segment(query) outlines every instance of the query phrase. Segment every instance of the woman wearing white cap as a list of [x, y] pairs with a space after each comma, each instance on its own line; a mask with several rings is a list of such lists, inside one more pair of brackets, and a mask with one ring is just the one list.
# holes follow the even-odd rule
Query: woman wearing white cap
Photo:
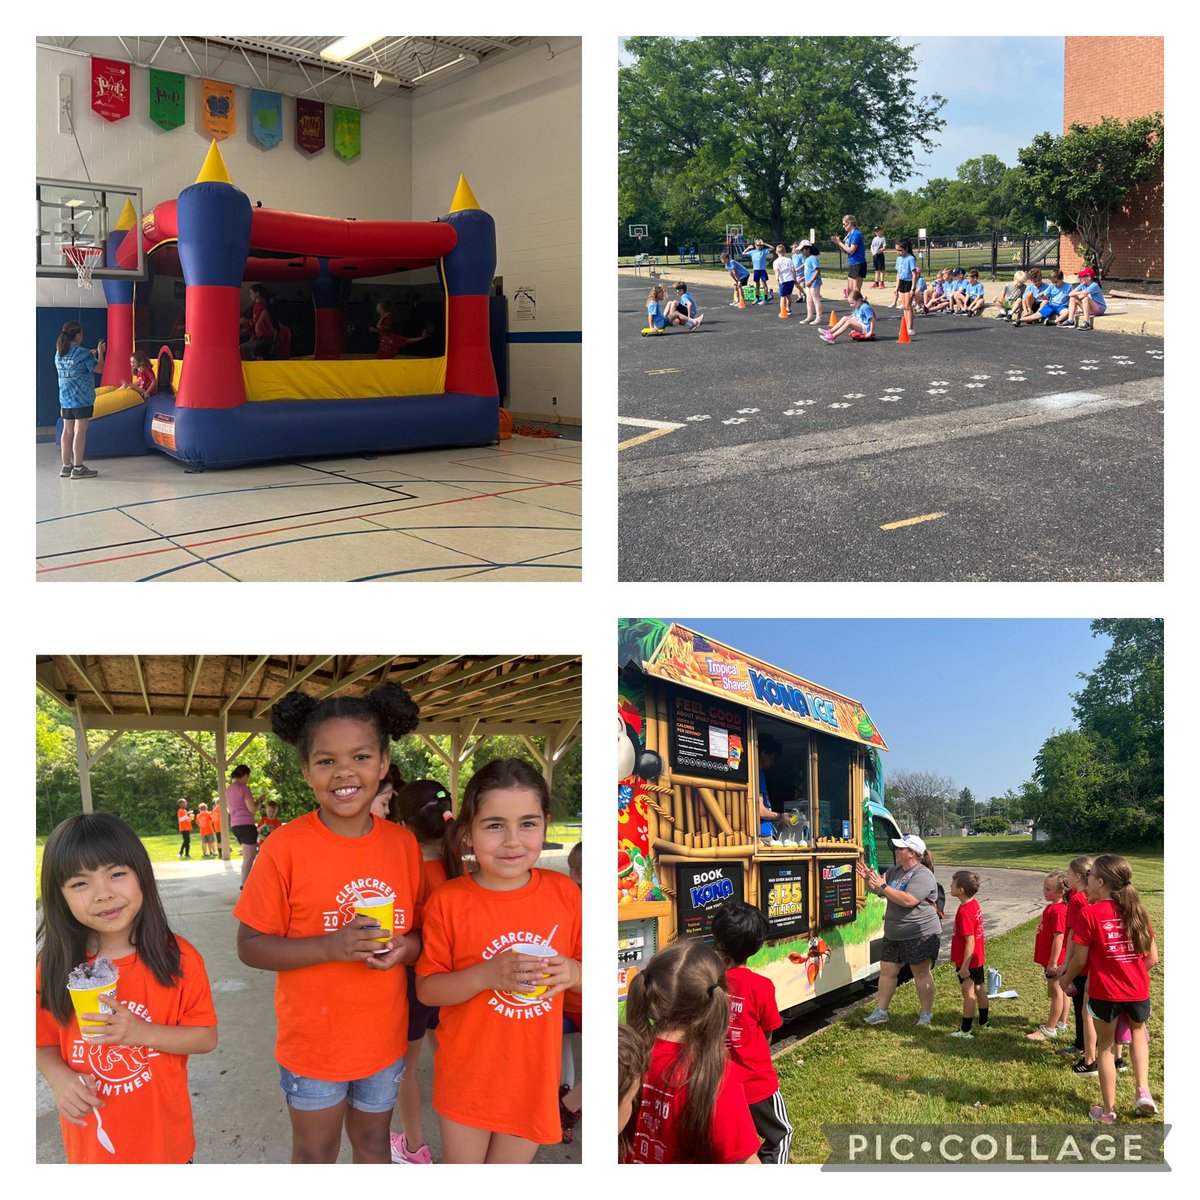
[[860, 860], [855, 865], [868, 890], [886, 900], [883, 937], [880, 948], [880, 976], [875, 1010], [864, 1019], [867, 1024], [882, 1024], [889, 1019], [888, 1010], [902, 966], [907, 963], [911, 969], [920, 1004], [917, 1025], [931, 1025], [934, 994], [934, 981], [931, 969], [939, 947], [941, 923], [936, 910], [937, 884], [933, 871], [923, 864], [927, 851], [924, 841], [917, 835], [907, 835], [890, 843], [896, 848], [897, 864], [883, 876]]

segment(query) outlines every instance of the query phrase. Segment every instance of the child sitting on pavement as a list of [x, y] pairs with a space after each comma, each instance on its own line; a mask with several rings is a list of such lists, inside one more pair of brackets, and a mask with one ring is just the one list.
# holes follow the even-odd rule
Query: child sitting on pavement
[[875, 315], [873, 310], [863, 297], [861, 292], [856, 288], [850, 292], [848, 299], [853, 307], [851, 314], [842, 318], [830, 329], [819, 329], [819, 334], [824, 341], [833, 344], [842, 333], [849, 332], [852, 340], [875, 340]]
[[1001, 293], [995, 297], [994, 304], [998, 306], [998, 311], [994, 314], [995, 319], [1012, 320], [1014, 310], [1019, 312], [1022, 304], [1027, 278], [1025, 271], [1019, 270], [1014, 273], [1012, 282], [1006, 285]]

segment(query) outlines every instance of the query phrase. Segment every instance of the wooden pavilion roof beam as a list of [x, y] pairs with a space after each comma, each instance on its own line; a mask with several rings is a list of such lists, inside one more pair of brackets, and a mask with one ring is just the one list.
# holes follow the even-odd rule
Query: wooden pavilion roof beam
[[288, 675], [285, 688], [263, 699], [262, 703], [253, 710], [254, 717], [259, 718], [268, 713], [271, 707], [281, 696], [297, 689], [299, 685], [325, 667], [335, 656], [315, 656], [308, 667], [296, 674], [297, 660], [295, 656], [289, 658]]
[[224, 704], [219, 707], [218, 714], [222, 718], [227, 717], [230, 711], [254, 677], [268, 660], [269, 655], [260, 655], [254, 659], [250, 667], [245, 670], [226, 699]]
[[189, 715], [204, 659], [204, 655], [196, 655], [193, 660], [190, 680], [188, 686], [186, 700], [184, 708], [184, 716]]
[[135, 672], [141, 692], [147, 715], [152, 715], [152, 708], [146, 684], [145, 675], [142, 667], [140, 655], [133, 655], [133, 661]]
[[[517, 668], [507, 673], [496, 675], [493, 679], [480, 681], [468, 687], [452, 689], [448, 695], [437, 698], [436, 703], [440, 704], [463, 695], [474, 695], [501, 687], [506, 687], [533, 674], [549, 672], [565, 664], [579, 661], [577, 655], [552, 657]], [[447, 682], [468, 676], [471, 672], [465, 672], [457, 676], [451, 675], [431, 685], [429, 690], [443, 687]], [[502, 660], [492, 660], [496, 662], [517, 661], [522, 655]]]
[[435, 691], [446, 691], [448, 695], [439, 697], [436, 702], [440, 703], [445, 699], [475, 692], [486, 686], [496, 686], [509, 676], [498, 676], [490, 681], [480, 681], [469, 685], [462, 682], [490, 671], [498, 671], [509, 663], [522, 660], [522, 655], [505, 655], [488, 659], [448, 675], [436, 681], [426, 680], [424, 685], [415, 685], [408, 690], [416, 697]]
[[[474, 690], [458, 703], [451, 703], [445, 706], [437, 705], [436, 711], [443, 720], [452, 717], [463, 719], [471, 716], [480, 715], [495, 708], [505, 709], [508, 701], [518, 696], [526, 696], [525, 704], [539, 697], [542, 690], [553, 695], [563, 684], [573, 684], [581, 680], [581, 668], [571, 668], [548, 677], [528, 676], [517, 686], [507, 686], [500, 705], [487, 698], [481, 698]], [[536, 694], [532, 697], [527, 694], [531, 692]]]
[[108, 713], [113, 714], [114, 710], [105, 695], [99, 690], [82, 664], [75, 656], [65, 655], [66, 658], [86, 686], [92, 691]]

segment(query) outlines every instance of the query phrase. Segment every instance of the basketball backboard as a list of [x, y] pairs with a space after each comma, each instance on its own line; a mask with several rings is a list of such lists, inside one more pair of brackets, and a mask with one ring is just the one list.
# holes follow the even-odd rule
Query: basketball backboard
[[69, 261], [67, 249], [72, 246], [87, 245], [106, 246], [109, 235], [117, 230], [130, 229], [137, 254], [129, 266], [97, 265], [93, 272], [93, 279], [142, 280], [146, 278], [144, 258], [141, 245], [142, 193], [138, 187], [56, 179], [36, 178], [37, 243], [36, 276], [46, 278], [76, 278], [76, 267]]

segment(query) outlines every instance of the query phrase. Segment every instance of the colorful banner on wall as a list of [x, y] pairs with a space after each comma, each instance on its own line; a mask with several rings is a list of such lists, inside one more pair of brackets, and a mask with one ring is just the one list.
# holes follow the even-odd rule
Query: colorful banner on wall
[[708, 693], [829, 734], [883, 749], [888, 747], [861, 703], [819, 686], [673, 623], [669, 626], [642, 669], [650, 675]]
[[296, 103], [296, 146], [312, 155], [325, 147], [325, 107], [323, 102], [297, 98]]
[[151, 119], [164, 130], [172, 130], [181, 126], [185, 118], [185, 76], [177, 73], [151, 68], [149, 72], [149, 110]]
[[361, 153], [361, 111], [335, 105], [334, 110], [334, 145], [335, 153], [344, 160], [352, 160]]
[[255, 89], [250, 91], [251, 132], [255, 140], [265, 148], [272, 148], [280, 144], [282, 139], [282, 98], [281, 94]]
[[130, 64], [119, 61], [93, 57], [91, 58], [92, 70], [92, 86], [91, 105], [94, 111], [111, 123], [130, 116]]
[[205, 132], [215, 140], [223, 140], [236, 131], [235, 89], [232, 85], [213, 80], [204, 79], [200, 81], [201, 93], [201, 110]]

